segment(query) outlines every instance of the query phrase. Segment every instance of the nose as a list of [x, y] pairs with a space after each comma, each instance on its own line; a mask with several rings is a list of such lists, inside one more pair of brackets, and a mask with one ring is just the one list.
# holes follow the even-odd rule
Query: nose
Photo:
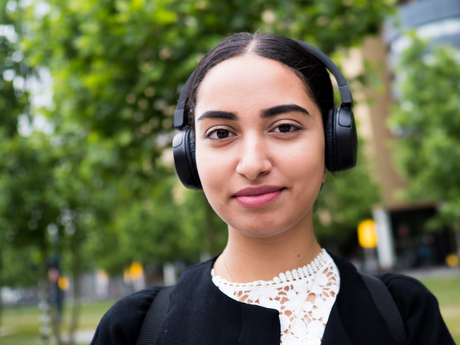
[[236, 171], [239, 174], [244, 176], [252, 181], [256, 180], [260, 176], [267, 174], [272, 170], [272, 163], [269, 157], [268, 145], [263, 139], [257, 136], [250, 136], [243, 140], [240, 145], [239, 152], [240, 156]]

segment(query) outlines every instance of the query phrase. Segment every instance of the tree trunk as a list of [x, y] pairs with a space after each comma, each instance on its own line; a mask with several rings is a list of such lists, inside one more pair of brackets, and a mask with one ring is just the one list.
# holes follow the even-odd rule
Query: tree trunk
[[55, 340], [58, 345], [64, 345], [63, 339], [61, 337], [60, 321], [57, 312], [56, 308], [50, 305], [50, 292], [51, 286], [48, 274], [48, 267], [47, 263], [48, 257], [48, 252], [45, 245], [41, 247], [41, 271], [39, 285], [39, 306], [41, 310], [40, 322], [40, 333], [42, 340], [46, 343], [50, 341], [51, 332]]
[[71, 247], [72, 261], [72, 267], [73, 289], [73, 300], [71, 316], [69, 331], [69, 345], [73, 345], [75, 342], [74, 336], [78, 326], [79, 317], [80, 313], [80, 308], [81, 286], [80, 282], [82, 267], [82, 258], [81, 251], [82, 241], [79, 237], [78, 228], [74, 240]]
[[40, 320], [40, 336], [43, 342], [49, 342], [50, 338], [50, 317], [49, 294], [49, 285], [47, 265], [47, 251], [43, 246], [40, 251], [41, 256], [40, 261], [40, 269], [39, 292], [39, 307], [41, 311]]
[[39, 283], [39, 307], [41, 311], [40, 320], [40, 336], [43, 342], [48, 342], [50, 338], [50, 317], [49, 313], [48, 292], [48, 286], [46, 278], [41, 277]]
[[57, 344], [62, 345], [64, 345], [64, 341], [61, 337], [61, 327], [60, 329], [61, 324], [58, 313], [55, 307], [51, 307], [50, 309], [49, 307], [49, 314], [51, 318], [51, 326], [52, 332]]

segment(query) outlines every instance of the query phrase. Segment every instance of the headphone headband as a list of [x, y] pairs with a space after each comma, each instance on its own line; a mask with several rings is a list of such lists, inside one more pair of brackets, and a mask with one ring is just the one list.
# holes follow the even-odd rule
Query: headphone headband
[[[327, 55], [317, 48], [297, 39], [291, 39], [303, 47], [307, 51], [321, 61], [334, 77], [337, 82], [342, 104], [341, 108], [352, 108], [353, 102], [352, 94], [346, 81], [339, 69]], [[188, 92], [189, 85], [195, 73], [195, 70], [188, 78], [181, 91], [177, 107], [174, 113], [174, 128], [181, 128], [185, 123], [184, 112], [185, 102]]]
[[185, 101], [188, 93], [188, 89], [190, 82], [195, 74], [194, 70], [187, 80], [182, 89], [179, 98], [177, 107], [174, 113], [174, 126], [175, 128], [179, 128], [183, 126], [185, 122], [184, 113]]
[[337, 82], [342, 103], [341, 107], [352, 108], [353, 104], [353, 100], [351, 92], [347, 83], [345, 79], [339, 69], [327, 55], [317, 48], [297, 39], [292, 39], [300, 45], [306, 50], [321, 61], [331, 73], [333, 75]]

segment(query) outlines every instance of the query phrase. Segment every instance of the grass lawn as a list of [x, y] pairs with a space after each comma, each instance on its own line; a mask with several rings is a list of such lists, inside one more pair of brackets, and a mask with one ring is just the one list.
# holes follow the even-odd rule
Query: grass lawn
[[[0, 345], [44, 345], [39, 339], [39, 309], [35, 307], [33, 308], [20, 308], [5, 310], [2, 320], [2, 329], [12, 332], [10, 335], [0, 335]], [[443, 317], [456, 343], [460, 345], [460, 277], [447, 277], [445, 278], [426, 279], [422, 281], [435, 295], [438, 299]], [[91, 329], [95, 329], [99, 321], [103, 315], [111, 306], [115, 302], [111, 301], [105, 301], [92, 304], [83, 305], [79, 325], [79, 330]], [[66, 310], [64, 320], [68, 322], [69, 318], [69, 310]], [[81, 343], [83, 344], [88, 345], [88, 343]]]
[[437, 297], [444, 320], [456, 344], [460, 344], [460, 277], [447, 277], [445, 278], [435, 278], [422, 280], [425, 286]]
[[[28, 307], [26, 308], [17, 308], [5, 310], [2, 319], [2, 329], [6, 335], [0, 334], [0, 345], [44, 345], [39, 338], [39, 320], [40, 312], [38, 307]], [[82, 306], [79, 322], [79, 330], [91, 329], [95, 329], [100, 320], [105, 312], [113, 305], [114, 301], [105, 301], [92, 304], [87, 304]], [[67, 332], [69, 319], [70, 310], [67, 308], [64, 313], [64, 333]], [[82, 344], [88, 345], [88, 342]]]

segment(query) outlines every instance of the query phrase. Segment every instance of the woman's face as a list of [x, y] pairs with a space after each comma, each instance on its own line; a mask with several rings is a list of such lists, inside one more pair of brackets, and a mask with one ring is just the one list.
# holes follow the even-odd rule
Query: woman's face
[[296, 74], [277, 61], [253, 55], [245, 55], [226, 60], [212, 68], [207, 74], [199, 87], [195, 111], [196, 157], [199, 174], [206, 197], [215, 211], [228, 225], [230, 230], [235, 230], [247, 236], [257, 237], [277, 235], [295, 228], [312, 227], [312, 208], [320, 189], [325, 168], [324, 153], [325, 148], [322, 119], [319, 109], [309, 96], [304, 84]]

